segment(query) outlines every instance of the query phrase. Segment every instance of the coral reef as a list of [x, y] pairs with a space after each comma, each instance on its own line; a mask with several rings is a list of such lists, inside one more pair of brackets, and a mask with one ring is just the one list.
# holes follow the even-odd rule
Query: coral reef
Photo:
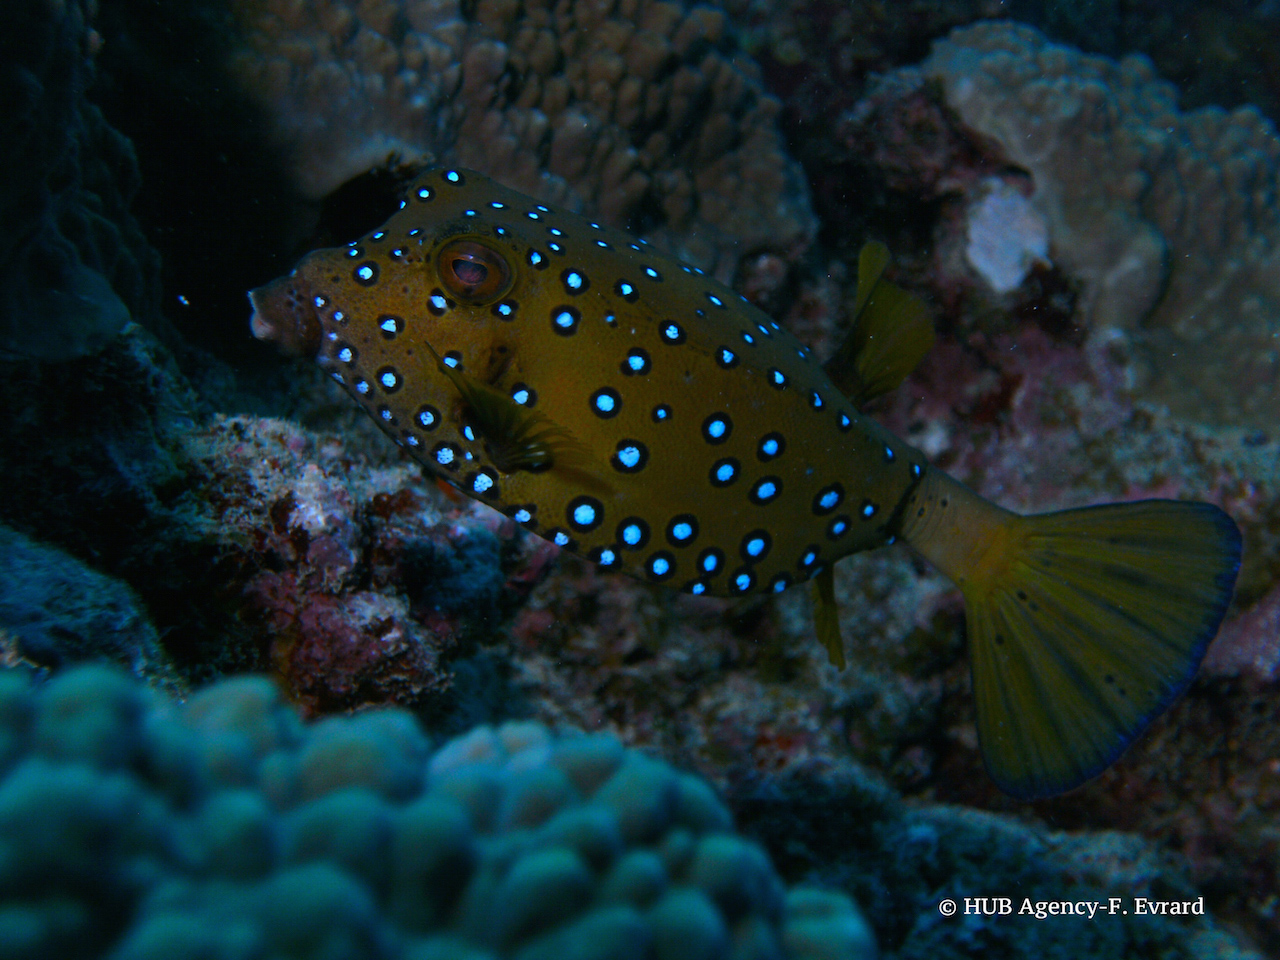
[[[966, 215], [942, 218], [937, 243], [940, 275], [957, 274], [958, 248], [974, 263], [975, 238], [954, 236], [963, 221], [972, 225], [992, 196], [988, 171], [997, 170], [1008, 191], [1026, 196], [1027, 214], [1006, 222], [1005, 241], [1013, 257], [1025, 240], [1014, 224], [1037, 219], [1048, 234], [1047, 258], [1075, 287], [1074, 319], [1095, 336], [1110, 337], [1120, 330], [1137, 343], [1132, 371], [1136, 390], [1187, 417], [1217, 423], [1270, 424], [1280, 412], [1280, 326], [1280, 135], [1254, 109], [1177, 111], [1175, 89], [1155, 76], [1149, 61], [1138, 55], [1111, 62], [1050, 43], [1032, 28], [1008, 23], [984, 23], [958, 30], [937, 44], [927, 61], [887, 79], [850, 118], [852, 130], [869, 123], [883, 130], [923, 112], [920, 101], [936, 83], [948, 115], [926, 117], [926, 122], [955, 122], [958, 131], [934, 130], [929, 138], [897, 137], [890, 161], [898, 188], [931, 188], [936, 195], [960, 192]], [[938, 145], [961, 139], [975, 146], [980, 159], [940, 175]], [[983, 236], [986, 251], [999, 241]], [[853, 132], [851, 145], [867, 138]]]
[[181, 706], [164, 702], [117, 672], [84, 666], [35, 687], [19, 671], [0, 673], [0, 899], [0, 953], [9, 958], [171, 958], [224, 957], [353, 960], [483, 957], [766, 957], [823, 960], [872, 958], [876, 948], [866, 922], [844, 894], [804, 888], [786, 890], [760, 847], [731, 833], [729, 813], [702, 781], [630, 750], [608, 735], [554, 734], [531, 722], [478, 729], [433, 751], [409, 714], [390, 710], [303, 726], [268, 681], [248, 677], [207, 687]]
[[97, 353], [131, 318], [154, 327], [158, 325], [159, 261], [128, 209], [141, 183], [132, 147], [85, 97], [94, 74], [93, 60], [101, 40], [90, 25], [96, 4], [86, 0], [6, 5], [0, 23], [0, 101], [5, 104], [0, 133], [6, 145], [0, 164], [0, 215], [6, 225], [0, 240], [0, 347], [6, 354], [56, 362]]
[[[0, 569], [0, 643], [8, 648], [7, 655], [55, 668], [81, 661], [107, 661], [117, 663], [137, 675], [161, 682], [169, 673], [153, 625], [132, 590], [121, 581], [100, 574], [65, 553], [33, 541], [0, 524], [0, 555], [5, 559]], [[7, 634], [11, 643], [2, 643]]]
[[451, 0], [400, 0], [280, 4], [240, 0], [234, 6], [245, 33], [244, 48], [233, 59], [233, 72], [270, 115], [301, 190], [322, 197], [354, 176], [387, 162], [429, 159], [472, 167], [524, 192], [630, 227], [692, 262], [729, 277], [742, 255], [765, 249], [793, 257], [808, 244], [815, 225], [801, 171], [785, 154], [775, 124], [779, 103], [763, 91], [752, 62], [732, 49], [723, 14], [711, 8], [648, 0], [563, 5], [486, 0], [470, 6]]
[[[472, 656], [476, 638], [488, 636], [545, 573], [557, 549], [520, 533], [513, 523], [469, 502], [453, 505], [360, 419], [349, 418], [346, 442], [270, 418], [219, 416], [202, 410], [165, 352], [146, 332], [134, 326], [98, 357], [48, 369], [17, 366], [19, 373], [1, 380], [0, 397], [23, 414], [0, 423], [0, 442], [27, 454], [0, 460], [0, 480], [8, 488], [0, 518], [25, 533], [49, 542], [132, 586], [164, 640], [164, 649], [180, 676], [189, 680], [248, 669], [274, 669], [299, 703], [312, 712], [348, 709], [371, 703], [447, 704], [451, 662]], [[112, 618], [119, 612], [102, 592], [86, 600], [85, 617]], [[27, 654], [39, 663], [57, 656], [46, 642]], [[346, 403], [321, 382], [317, 392], [328, 404]], [[57, 646], [72, 657], [79, 642], [65, 637]], [[28, 577], [43, 577], [49, 568], [31, 562]], [[56, 627], [47, 617], [23, 628]], [[68, 608], [60, 624], [71, 627], [76, 613]], [[18, 586], [22, 566], [9, 576]]]

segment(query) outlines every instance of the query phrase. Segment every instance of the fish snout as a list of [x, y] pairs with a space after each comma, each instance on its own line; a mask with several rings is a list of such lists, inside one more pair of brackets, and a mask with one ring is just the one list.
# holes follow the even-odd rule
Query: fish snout
[[258, 339], [276, 344], [283, 353], [291, 356], [314, 357], [321, 344], [321, 322], [306, 283], [300, 276], [284, 276], [248, 293], [253, 310], [250, 322], [251, 332]]

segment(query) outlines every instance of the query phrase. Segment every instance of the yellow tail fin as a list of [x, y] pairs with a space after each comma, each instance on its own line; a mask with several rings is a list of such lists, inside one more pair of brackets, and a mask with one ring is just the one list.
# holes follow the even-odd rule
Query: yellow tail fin
[[958, 584], [964, 594], [978, 727], [985, 762], [992, 778], [1007, 793], [1029, 799], [1067, 791], [1101, 772], [1188, 686], [1231, 601], [1242, 545], [1235, 522], [1210, 504], [1156, 500], [1108, 505], [1022, 517], [999, 509], [935, 469], [926, 476], [905, 513], [904, 536]]

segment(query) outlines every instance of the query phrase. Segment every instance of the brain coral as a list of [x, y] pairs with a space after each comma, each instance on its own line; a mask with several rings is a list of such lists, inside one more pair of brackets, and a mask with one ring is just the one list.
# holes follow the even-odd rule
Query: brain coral
[[56, 361], [94, 354], [132, 318], [154, 327], [158, 325], [159, 261], [128, 209], [141, 181], [131, 145], [84, 96], [94, 76], [94, 58], [100, 39], [89, 25], [96, 5], [88, 0], [6, 4], [0, 17], [0, 132], [0, 217], [6, 226], [0, 234], [0, 352]]
[[731, 833], [729, 814], [704, 783], [599, 735], [556, 735], [531, 722], [479, 729], [432, 752], [412, 717], [395, 710], [304, 725], [265, 679], [224, 680], [176, 706], [106, 667], [80, 667], [37, 687], [17, 670], [0, 674], [0, 954], [7, 958], [320, 960], [535, 958], [860, 958], [875, 956], [868, 927], [846, 896], [810, 889], [785, 890], [761, 848]]
[[271, 116], [280, 147], [291, 159], [300, 190], [317, 197], [394, 156], [411, 161], [427, 158], [470, 166], [540, 198], [592, 212], [612, 224], [630, 226], [692, 261], [730, 275], [740, 254], [762, 249], [790, 254], [807, 244], [816, 226], [799, 166], [785, 156], [775, 124], [778, 102], [763, 92], [754, 63], [734, 51], [725, 34], [724, 15], [710, 8], [656, 0], [550, 3], [545, 0], [357, 0], [234, 0], [245, 41], [232, 66], [243, 85]]
[[918, 73], [940, 82], [946, 102], [966, 128], [1008, 164], [1031, 174], [1031, 202], [1048, 223], [1051, 259], [1084, 287], [1078, 308], [1092, 329], [1121, 328], [1137, 337], [1149, 365], [1147, 390], [1181, 414], [1228, 422], [1273, 423], [1280, 414], [1280, 166], [1280, 136], [1255, 109], [1178, 111], [1174, 86], [1157, 79], [1148, 60], [1139, 55], [1112, 61], [1053, 44], [1032, 28], [1010, 23], [988, 22], [957, 30], [936, 45]]

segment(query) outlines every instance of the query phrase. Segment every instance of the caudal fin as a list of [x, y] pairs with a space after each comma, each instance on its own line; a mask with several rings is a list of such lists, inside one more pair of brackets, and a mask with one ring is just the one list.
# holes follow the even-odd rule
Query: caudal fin
[[[967, 548], [940, 551], [964, 595], [979, 736], [988, 772], [1003, 791], [1028, 800], [1067, 791], [1100, 773], [1189, 685], [1231, 599], [1240, 559], [1241, 537], [1233, 520], [1210, 504], [1154, 500], [1100, 506], [1025, 517], [1000, 511], [947, 477], [948, 489], [941, 502], [951, 501], [959, 522], [970, 497], [986, 509]], [[932, 525], [937, 536], [956, 535], [962, 525]]]

